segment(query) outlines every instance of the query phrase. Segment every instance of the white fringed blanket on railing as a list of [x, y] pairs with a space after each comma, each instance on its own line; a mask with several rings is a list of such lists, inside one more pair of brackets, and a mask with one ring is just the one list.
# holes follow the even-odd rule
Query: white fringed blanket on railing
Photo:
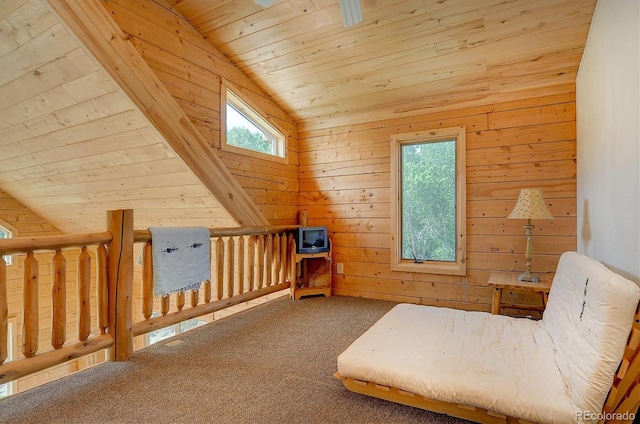
[[210, 251], [210, 234], [208, 229], [204, 227], [151, 227], [150, 231], [152, 236], [152, 247], [154, 290], [154, 294], [163, 296], [171, 293], [199, 289], [201, 282], [211, 278]]

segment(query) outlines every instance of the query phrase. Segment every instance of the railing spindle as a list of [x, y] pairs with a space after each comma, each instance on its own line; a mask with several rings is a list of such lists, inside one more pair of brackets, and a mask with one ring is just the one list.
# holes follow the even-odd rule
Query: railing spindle
[[255, 258], [256, 240], [256, 236], [250, 235], [252, 236], [248, 236], [247, 243], [247, 261], [246, 259], [247, 267], [247, 271], [248, 291], [252, 291], [254, 288], [254, 280], [255, 276], [254, 267]]
[[151, 241], [147, 241], [143, 248], [142, 258], [143, 262], [142, 267], [142, 313], [145, 319], [149, 319], [153, 313], [153, 302], [154, 298], [153, 287], [153, 270], [152, 249], [152, 245]]
[[221, 300], [223, 296], [224, 268], [224, 262], [225, 258], [224, 251], [224, 245], [222, 237], [218, 237], [214, 243], [215, 249], [215, 261], [216, 281], [217, 299]]
[[8, 357], [8, 301], [6, 265], [4, 258], [0, 254], [0, 366]]
[[204, 302], [208, 304], [211, 300], [212, 296], [212, 287], [211, 280], [206, 280], [204, 284]]
[[283, 283], [287, 281], [287, 267], [288, 251], [287, 246], [288, 248], [287, 234], [283, 232], [280, 236], [280, 245], [281, 253], [280, 266], [279, 283]]
[[196, 289], [191, 291], [191, 296], [190, 298], [191, 302], [191, 307], [195, 307], [198, 305], [199, 301], [199, 290]]
[[176, 306], [178, 311], [180, 311], [184, 308], [185, 302], [185, 295], [184, 291], [181, 291], [176, 293]]
[[101, 334], [106, 334], [106, 330], [108, 326], [108, 290], [107, 267], [107, 252], [105, 244], [100, 244], [97, 248], [97, 291], [98, 313], [98, 324]]
[[272, 284], [277, 284], [279, 281], [279, 272], [281, 264], [280, 263], [280, 239], [279, 234], [273, 234], [273, 254], [272, 277]]
[[229, 237], [226, 241], [225, 245], [225, 249], [224, 268], [225, 281], [227, 281], [227, 297], [232, 297], [234, 290], [233, 291], [234, 283], [234, 241], [233, 237]]
[[58, 349], [62, 347], [66, 340], [66, 261], [61, 249], [57, 249], [52, 259], [52, 325], [51, 344], [54, 349]]
[[265, 239], [263, 235], [257, 236], [256, 261], [256, 265], [255, 270], [256, 268], [257, 289], [261, 289], [263, 286], [264, 264], [265, 251], [264, 246], [264, 239]]
[[166, 316], [169, 311], [170, 307], [170, 297], [169, 295], [165, 295], [161, 297], [161, 313], [164, 317], [165, 314]]
[[237, 266], [237, 274], [236, 278], [237, 282], [237, 287], [234, 294], [242, 294], [244, 291], [245, 266], [244, 255], [244, 236], [240, 236], [236, 238], [237, 242], [235, 248], [235, 262]]
[[78, 339], [81, 341], [86, 341], [91, 332], [91, 307], [90, 302], [91, 270], [91, 259], [86, 246], [83, 246], [78, 261], [78, 305], [79, 309], [78, 318]]
[[293, 234], [289, 234], [288, 239], [288, 253], [289, 257], [288, 260], [288, 278], [291, 284], [295, 284], [297, 272], [295, 256], [296, 254], [296, 249], [295, 242]]
[[273, 238], [272, 234], [267, 234], [265, 244], [266, 248], [265, 259], [265, 267], [264, 276], [266, 280], [265, 283], [265, 287], [268, 287], [272, 285], [272, 279], [273, 257]]
[[38, 283], [39, 277], [38, 262], [31, 250], [27, 255], [23, 265], [24, 269], [23, 278], [23, 315], [23, 341], [22, 352], [24, 356], [28, 358], [34, 356], [38, 349], [38, 334], [39, 330], [38, 313]]

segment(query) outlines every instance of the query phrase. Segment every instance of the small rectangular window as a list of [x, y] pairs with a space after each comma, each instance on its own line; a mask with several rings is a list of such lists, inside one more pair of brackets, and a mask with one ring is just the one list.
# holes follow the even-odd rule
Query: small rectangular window
[[249, 105], [247, 100], [242, 99], [223, 83], [222, 88], [223, 95], [222, 114], [223, 127], [222, 132], [222, 149], [239, 153], [281, 161], [286, 161], [286, 138], [278, 129], [253, 108]]
[[404, 271], [459, 275], [466, 274], [465, 257], [466, 214], [465, 195], [466, 190], [465, 167], [465, 131], [463, 126], [454, 128], [396, 135], [392, 136], [392, 187], [397, 203], [392, 214], [392, 269]]
[[[5, 239], [12, 238], [13, 236], [13, 231], [8, 228], [0, 223], [0, 239]], [[12, 264], [12, 255], [4, 255], [3, 258], [5, 262], [8, 266]]]

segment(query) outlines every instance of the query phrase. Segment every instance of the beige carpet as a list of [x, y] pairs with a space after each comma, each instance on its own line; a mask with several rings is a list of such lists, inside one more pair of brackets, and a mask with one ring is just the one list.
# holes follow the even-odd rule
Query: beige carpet
[[240, 313], [136, 352], [131, 360], [123, 363], [107, 363], [0, 401], [0, 423], [340, 423], [433, 423], [452, 424], [466, 422], [449, 417], [348, 392], [332, 375], [336, 370], [336, 358], [354, 340], [395, 304], [390, 302], [347, 297], [310, 298], [294, 301], [285, 297]]

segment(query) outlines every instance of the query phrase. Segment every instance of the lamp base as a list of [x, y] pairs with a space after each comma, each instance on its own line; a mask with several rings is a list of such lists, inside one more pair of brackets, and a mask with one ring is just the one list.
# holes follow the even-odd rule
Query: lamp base
[[540, 279], [538, 274], [534, 274], [529, 271], [526, 271], [519, 275], [518, 280], [518, 281], [529, 282], [539, 283]]

